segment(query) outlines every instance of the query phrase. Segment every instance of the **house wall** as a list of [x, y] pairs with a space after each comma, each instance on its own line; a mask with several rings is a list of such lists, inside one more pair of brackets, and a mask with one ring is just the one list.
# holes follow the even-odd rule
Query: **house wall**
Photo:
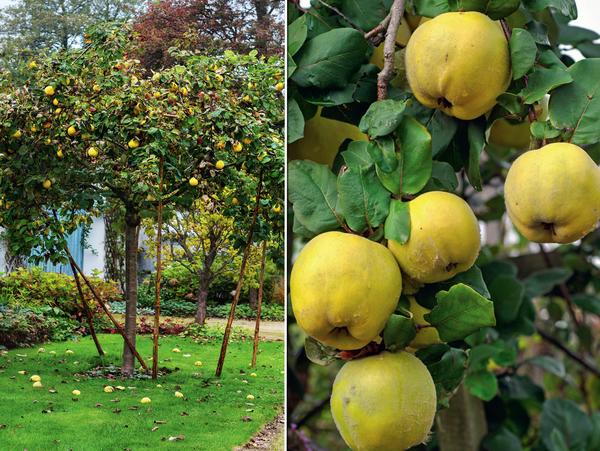
[[94, 271], [99, 271], [101, 276], [103, 275], [105, 263], [105, 254], [104, 250], [105, 236], [105, 228], [103, 218], [95, 218], [92, 224], [90, 232], [87, 238], [87, 245], [84, 249], [83, 266], [83, 270], [86, 275], [91, 275]]

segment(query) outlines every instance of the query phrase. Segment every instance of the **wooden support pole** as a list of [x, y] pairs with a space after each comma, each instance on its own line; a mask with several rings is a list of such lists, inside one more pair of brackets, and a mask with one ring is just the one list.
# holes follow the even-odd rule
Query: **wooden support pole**
[[240, 297], [243, 280], [249, 254], [252, 243], [252, 239], [260, 205], [260, 201], [262, 185], [262, 172], [261, 170], [257, 187], [257, 191], [255, 204], [252, 221], [248, 233], [241, 264], [240, 273], [233, 301], [232, 302], [224, 335], [220, 354], [215, 374], [217, 378], [220, 377], [222, 372], [233, 322], [235, 314], [235, 310]]
[[104, 356], [105, 354], [97, 336], [93, 322], [93, 314], [85, 298], [81, 285], [77, 271], [72, 263], [71, 259], [69, 259], [70, 266], [75, 280], [76, 285], [82, 305], [83, 311], [86, 316], [89, 329], [93, 340], [99, 355]]
[[153, 351], [152, 374], [152, 379], [157, 379], [158, 375], [158, 358], [160, 315], [160, 295], [162, 268], [161, 256], [162, 246], [162, 226], [163, 204], [162, 195], [163, 181], [164, 161], [162, 156], [160, 160], [159, 178], [160, 176], [159, 187], [159, 200], [157, 210], [157, 228], [158, 226], [156, 241], [156, 265], [155, 290], [155, 302], [154, 307], [155, 311], [154, 315], [153, 336]]
[[265, 239], [262, 244], [262, 250], [261, 265], [259, 282], [259, 286], [257, 308], [256, 321], [255, 325], [254, 338], [252, 359], [251, 366], [254, 367], [256, 366], [256, 361], [258, 349], [261, 314], [262, 301], [263, 297], [264, 289], [264, 280], [266, 261], [267, 240]]
[[121, 335], [124, 339], [127, 346], [138, 360], [145, 371], [148, 372], [148, 367], [126, 334], [124, 330], [110, 311], [103, 300], [73, 258], [72, 255], [67, 247], [65, 247], [66, 254], [72, 266], [81, 277], [92, 293], [93, 296]]

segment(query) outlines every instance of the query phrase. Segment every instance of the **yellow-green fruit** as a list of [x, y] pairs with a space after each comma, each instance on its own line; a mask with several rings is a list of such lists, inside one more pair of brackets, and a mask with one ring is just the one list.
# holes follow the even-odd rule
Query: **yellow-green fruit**
[[55, 94], [55, 90], [53, 86], [50, 85], [46, 87], [45, 86], [44, 91], [45, 95], [49, 96], [53, 96]]
[[452, 12], [440, 15], [420, 25], [413, 34], [406, 49], [406, 70], [408, 81], [412, 91], [419, 102], [430, 108], [437, 108], [452, 116], [466, 120], [471, 120], [487, 112], [496, 104], [496, 98], [505, 91], [510, 82], [511, 76], [509, 46], [500, 25], [479, 12]]
[[76, 135], [77, 131], [75, 127], [74, 126], [70, 126], [67, 131], [68, 135], [71, 136], [71, 137]]
[[571, 243], [583, 237], [592, 230], [600, 219], [600, 169], [583, 149], [575, 145], [567, 143], [553, 143], [536, 150], [528, 151], [515, 160], [508, 172], [505, 184], [505, 200], [508, 214], [515, 227], [528, 239], [535, 242]]
[[43, 188], [46, 189], [50, 189], [52, 185], [52, 182], [49, 180], [44, 180], [42, 184]]
[[90, 147], [87, 152], [89, 157], [94, 158], [98, 156], [98, 151], [96, 148], [92, 147]]
[[337, 232], [328, 232], [317, 236], [306, 245], [299, 255], [292, 269], [290, 283], [292, 306], [297, 322], [308, 335], [327, 345], [344, 350], [359, 349], [377, 338], [396, 306], [402, 289], [401, 273], [393, 256], [384, 246], [357, 235]]
[[137, 139], [133, 138], [128, 143], [128, 147], [132, 149], [139, 147], [139, 141]]
[[215, 164], [216, 169], [220, 170], [224, 168], [225, 166], [225, 165], [224, 161], [220, 160], [218, 160]]
[[502, 118], [495, 121], [491, 128], [488, 140], [490, 144], [496, 145], [501, 147], [512, 148], [523, 150], [529, 148], [530, 138], [530, 123], [527, 121], [519, 123], [513, 123], [506, 119]]
[[406, 352], [392, 353], [384, 352], [380, 354], [347, 362], [337, 375], [333, 387], [331, 399], [331, 412], [338, 430], [348, 446], [355, 451], [393, 451], [404, 450], [425, 442], [432, 427], [436, 411], [436, 391], [431, 375], [423, 363], [415, 356]]
[[304, 137], [297, 141], [288, 145], [288, 150], [289, 160], [311, 160], [331, 167], [342, 143], [347, 139], [358, 141], [368, 141], [367, 135], [360, 132], [357, 126], [339, 121], [322, 117], [320, 109], [315, 116], [306, 122], [304, 132]]
[[197, 186], [199, 183], [198, 179], [194, 178], [196, 177], [191, 177], [189, 180], [189, 184], [193, 187]]
[[[441, 343], [441, 341], [437, 329], [433, 327], [425, 327], [418, 330], [414, 339], [410, 342], [409, 346], [418, 349], [434, 344]], [[413, 320], [416, 325], [427, 326], [430, 324], [424, 319], [424, 315], [430, 313], [431, 310], [424, 307], [417, 303], [416, 299], [412, 295], [409, 299], [410, 304], [409, 309], [413, 316]]]
[[477, 219], [467, 203], [459, 197], [450, 193], [437, 191], [424, 193], [413, 200], [409, 202], [411, 228], [409, 240], [404, 244], [392, 240], [388, 240], [388, 246], [398, 261], [403, 272], [416, 281], [422, 283], [432, 283], [446, 280], [470, 268], [475, 261], [480, 249], [480, 235]]
[[[411, 30], [407, 22], [404, 19], [401, 23], [396, 36], [396, 43], [401, 45], [403, 48], [407, 45], [411, 36]], [[378, 66], [379, 68], [383, 68], [384, 64], [384, 43], [382, 43], [376, 47], [374, 51], [370, 60], [370, 63]]]

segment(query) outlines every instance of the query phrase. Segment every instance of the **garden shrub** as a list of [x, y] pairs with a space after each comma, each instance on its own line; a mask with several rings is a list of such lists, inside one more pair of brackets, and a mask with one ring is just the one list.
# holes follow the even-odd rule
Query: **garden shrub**
[[[0, 299], [9, 306], [18, 307], [37, 307], [46, 306], [57, 307], [67, 314], [75, 314], [81, 310], [79, 296], [75, 282], [74, 277], [69, 275], [51, 272], [45, 272], [40, 268], [20, 268], [10, 273], [0, 277]], [[106, 301], [121, 300], [122, 294], [115, 282], [108, 282], [96, 277], [89, 277], [90, 281], [100, 296]], [[90, 306], [94, 306], [95, 302], [90, 291], [85, 284], [82, 284], [85, 297]]]
[[[195, 323], [192, 323], [185, 328], [185, 330], [180, 333], [180, 336], [193, 338], [192, 339], [197, 342], [219, 341], [223, 338], [225, 327], [224, 325], [209, 326], [207, 325], [201, 326]], [[247, 330], [246, 328], [238, 327], [233, 327], [231, 331], [230, 340], [235, 341], [241, 341], [253, 338], [252, 337], [252, 332]]]

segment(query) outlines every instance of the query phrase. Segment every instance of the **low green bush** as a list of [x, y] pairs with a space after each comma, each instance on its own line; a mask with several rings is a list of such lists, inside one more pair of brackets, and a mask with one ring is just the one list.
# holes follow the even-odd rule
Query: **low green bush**
[[[197, 342], [202, 342], [222, 340], [224, 333], [225, 327], [224, 325], [210, 326], [207, 325], [201, 326], [195, 323], [192, 323], [186, 327], [186, 329], [178, 335], [185, 337], [189, 337], [193, 339]], [[233, 327], [231, 331], [230, 339], [234, 341], [241, 341], [252, 338], [251, 332], [248, 332], [247, 329], [238, 327]]]
[[[284, 306], [277, 304], [263, 304], [261, 310], [261, 319], [273, 321], [284, 321]], [[207, 317], [225, 318], [228, 317], [231, 308], [231, 304], [226, 304], [224, 305], [209, 305], [207, 308]], [[235, 319], [256, 319], [256, 311], [248, 304], [238, 304], [236, 308], [236, 312]]]

